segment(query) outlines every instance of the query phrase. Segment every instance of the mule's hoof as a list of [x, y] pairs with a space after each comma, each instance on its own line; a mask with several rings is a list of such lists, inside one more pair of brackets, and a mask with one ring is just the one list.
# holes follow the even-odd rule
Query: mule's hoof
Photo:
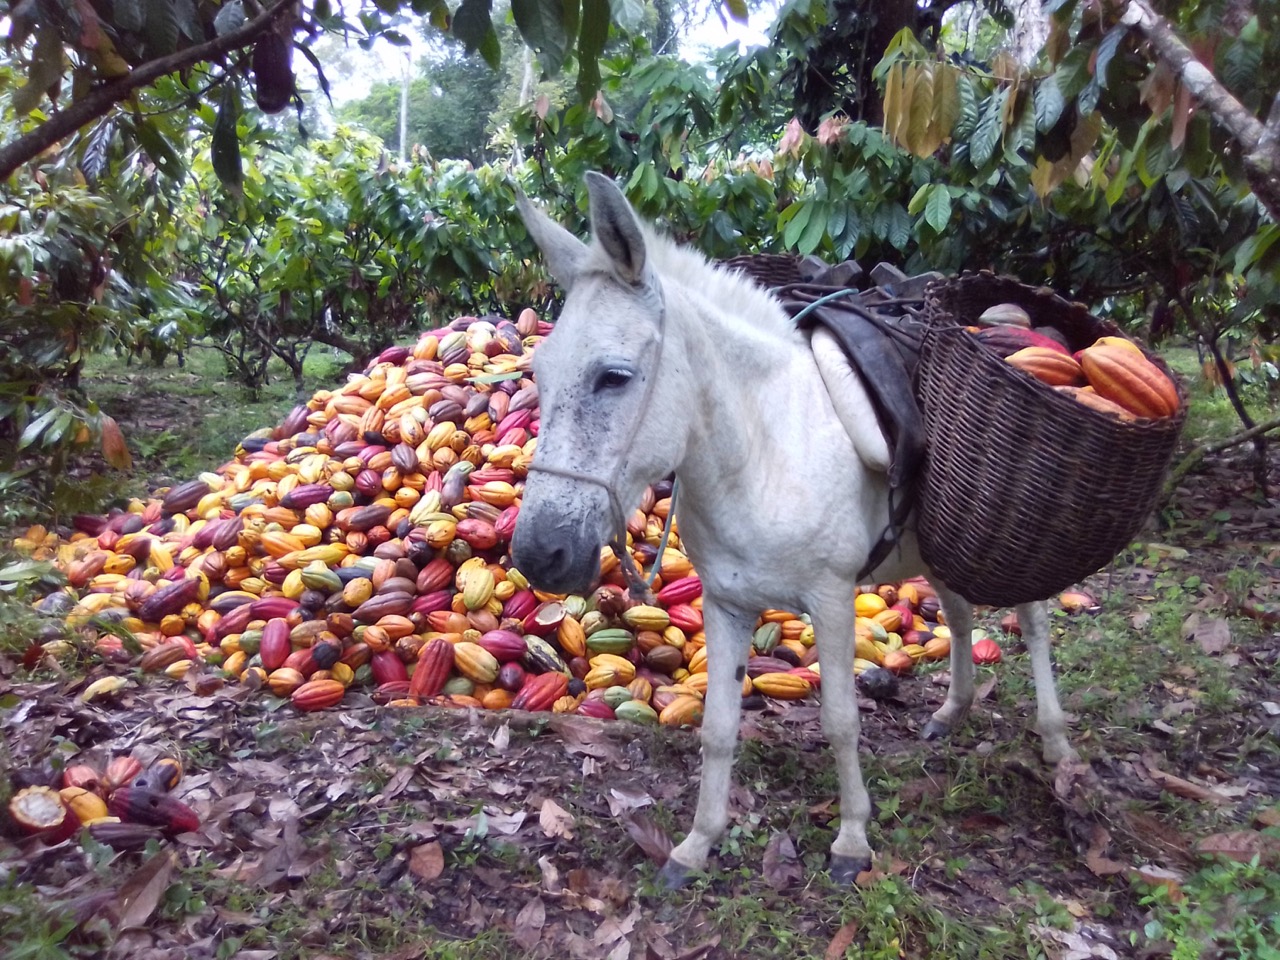
[[951, 729], [950, 725], [935, 719], [931, 719], [926, 725], [923, 730], [921, 736], [923, 740], [929, 741], [947, 738], [951, 734]]
[[870, 870], [872, 865], [870, 856], [857, 857], [832, 854], [830, 865], [830, 875], [833, 883], [842, 886], [852, 885], [859, 874]]
[[658, 878], [660, 886], [667, 891], [674, 891], [683, 888], [694, 875], [694, 871], [671, 858], [669, 858], [659, 873]]

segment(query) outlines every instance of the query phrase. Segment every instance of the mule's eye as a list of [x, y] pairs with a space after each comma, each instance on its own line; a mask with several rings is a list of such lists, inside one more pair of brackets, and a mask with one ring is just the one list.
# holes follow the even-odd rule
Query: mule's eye
[[616, 389], [624, 387], [629, 383], [633, 376], [632, 371], [619, 367], [603, 369], [597, 376], [594, 387], [597, 392], [610, 389]]

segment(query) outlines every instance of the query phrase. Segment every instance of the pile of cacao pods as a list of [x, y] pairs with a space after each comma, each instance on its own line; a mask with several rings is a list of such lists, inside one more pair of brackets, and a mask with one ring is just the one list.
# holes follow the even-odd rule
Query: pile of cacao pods
[[1062, 335], [1053, 327], [1032, 327], [1025, 311], [1013, 304], [1000, 304], [985, 311], [971, 331], [986, 347], [995, 351], [1009, 363], [1091, 409], [1126, 422], [1142, 419], [1160, 419], [1172, 416], [1180, 409], [1180, 399], [1175, 384], [1133, 341], [1117, 336], [1103, 336], [1084, 349], [1071, 353]]
[[[225, 683], [249, 684], [307, 711], [336, 706], [352, 689], [366, 689], [377, 703], [547, 710], [674, 724], [698, 723], [707, 682], [699, 580], [681, 547], [677, 523], [661, 556], [658, 551], [671, 503], [669, 481], [652, 486], [628, 522], [629, 547], [640, 569], [656, 571], [653, 606], [629, 597], [617, 557], [603, 549], [601, 586], [586, 597], [539, 593], [511, 563], [507, 550], [538, 431], [538, 390], [529, 372], [531, 353], [551, 327], [526, 309], [517, 321], [465, 318], [421, 336], [413, 347], [392, 346], [337, 390], [321, 390], [277, 425], [244, 438], [229, 463], [104, 516], [77, 516], [65, 538], [34, 527], [15, 546], [58, 563], [69, 584], [35, 605], [64, 635], [44, 642], [41, 655], [70, 650], [74, 632], [110, 661], [133, 663], [119, 636], [127, 632], [138, 641], [142, 671], [195, 680], [205, 692]], [[950, 637], [931, 588], [920, 580], [864, 588], [857, 598], [857, 672], [906, 673], [918, 662], [948, 657]], [[800, 612], [769, 610], [759, 620], [743, 688], [744, 698], [803, 699], [820, 683], [811, 625]], [[112, 676], [96, 681], [81, 697], [111, 695], [125, 680]]]
[[179, 760], [164, 756], [147, 766], [134, 755], [113, 757], [103, 771], [84, 761], [68, 765], [58, 774], [45, 767], [14, 771], [12, 778], [15, 792], [8, 805], [9, 820], [22, 833], [53, 845], [74, 836], [84, 827], [96, 841], [118, 849], [142, 849], [150, 839], [198, 830], [201, 822], [192, 809], [170, 794], [184, 774]]

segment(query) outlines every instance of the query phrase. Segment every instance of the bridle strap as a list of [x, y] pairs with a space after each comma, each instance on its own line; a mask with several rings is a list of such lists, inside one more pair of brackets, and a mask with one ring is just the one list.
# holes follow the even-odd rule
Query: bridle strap
[[[576, 481], [595, 484], [606, 492], [612, 517], [614, 533], [608, 544], [621, 564], [623, 576], [632, 598], [646, 604], [655, 603], [651, 588], [660, 565], [662, 555], [669, 537], [675, 504], [675, 493], [674, 489], [657, 561], [648, 578], [644, 577], [626, 545], [627, 532], [626, 515], [616, 491], [617, 474], [625, 460], [625, 455], [609, 478], [603, 479], [580, 471], [531, 463], [528, 472], [538, 471]], [[655, 358], [651, 374], [647, 379], [638, 409], [643, 413], [649, 406], [661, 368], [666, 314], [664, 302], [659, 312]], [[641, 419], [635, 418], [623, 449], [629, 450], [633, 447]], [[661, 301], [661, 289], [654, 285], [650, 287]]]

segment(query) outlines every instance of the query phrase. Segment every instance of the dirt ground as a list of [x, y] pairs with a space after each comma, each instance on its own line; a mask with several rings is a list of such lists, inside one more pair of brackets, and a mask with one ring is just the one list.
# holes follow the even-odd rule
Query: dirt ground
[[[7, 956], [172, 958], [377, 957], [683, 958], [794, 957], [1167, 957], [1169, 942], [1145, 936], [1151, 884], [1177, 899], [1180, 880], [1209, 852], [1278, 859], [1280, 706], [1280, 508], [1251, 492], [1247, 472], [1224, 457], [1190, 479], [1156, 565], [1132, 557], [1090, 580], [1105, 614], [1057, 619], [1065, 698], [1084, 763], [1046, 768], [1025, 719], [1033, 712], [1025, 655], [1010, 641], [1003, 665], [980, 672], [982, 698], [966, 726], [947, 744], [921, 744], [917, 734], [946, 691], [942, 668], [906, 679], [896, 700], [864, 703], [864, 766], [877, 808], [872, 834], [879, 861], [852, 891], [835, 889], [822, 871], [838, 812], [836, 785], [814, 703], [771, 704], [744, 716], [729, 835], [714, 854], [711, 872], [686, 890], [668, 894], [655, 887], [656, 868], [690, 823], [700, 768], [696, 732], [549, 715], [387, 708], [352, 694], [339, 710], [304, 716], [264, 693], [232, 685], [213, 690], [135, 675], [113, 700], [79, 702], [87, 678], [74, 670], [34, 681], [14, 659], [0, 658], [0, 760], [14, 769], [127, 754], [180, 757], [187, 773], [174, 792], [200, 815], [202, 829], [127, 852], [73, 840], [51, 847], [11, 836], [0, 838], [0, 939], [18, 945]], [[1136, 698], [1090, 665], [1110, 643], [1105, 624], [1125, 623], [1138, 635], [1172, 603], [1187, 647], [1162, 664], [1160, 641], [1110, 656], [1143, 677]], [[1247, 590], [1229, 590], [1233, 570], [1250, 569]]]

